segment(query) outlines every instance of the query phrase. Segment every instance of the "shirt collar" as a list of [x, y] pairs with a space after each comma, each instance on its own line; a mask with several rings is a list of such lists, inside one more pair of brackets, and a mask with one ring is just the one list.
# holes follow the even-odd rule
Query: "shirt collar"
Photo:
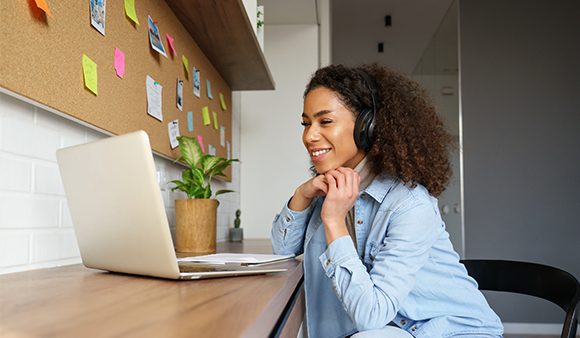
[[382, 203], [385, 197], [391, 188], [396, 182], [396, 180], [390, 176], [385, 174], [380, 174], [382, 175], [377, 175], [364, 191], [367, 194], [377, 201], [378, 203]]

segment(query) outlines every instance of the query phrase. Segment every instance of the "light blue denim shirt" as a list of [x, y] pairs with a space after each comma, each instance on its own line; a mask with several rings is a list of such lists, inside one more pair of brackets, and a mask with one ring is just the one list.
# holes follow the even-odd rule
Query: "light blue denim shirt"
[[310, 338], [342, 337], [361, 331], [380, 328], [390, 324], [399, 326], [416, 337], [440, 337], [469, 336], [498, 337], [503, 334], [503, 325], [478, 289], [475, 281], [470, 277], [453, 248], [437, 207], [437, 200], [421, 185], [411, 188], [387, 176], [377, 176], [355, 201], [356, 248], [350, 236], [340, 237], [327, 246], [320, 214], [323, 201], [322, 197], [315, 199], [305, 211], [295, 212], [285, 206], [274, 219], [272, 231], [273, 248], [276, 254], [304, 254], [304, 275], [308, 332]]

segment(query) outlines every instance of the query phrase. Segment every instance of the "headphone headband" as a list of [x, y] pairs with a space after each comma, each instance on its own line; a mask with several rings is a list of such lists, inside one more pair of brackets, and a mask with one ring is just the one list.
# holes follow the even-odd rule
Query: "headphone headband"
[[355, 122], [354, 139], [358, 148], [363, 149], [367, 151], [371, 148], [373, 139], [374, 131], [376, 108], [376, 97], [378, 90], [375, 80], [364, 70], [359, 68], [354, 70], [362, 77], [362, 79], [370, 93], [372, 103], [372, 107], [363, 108], [358, 114]]

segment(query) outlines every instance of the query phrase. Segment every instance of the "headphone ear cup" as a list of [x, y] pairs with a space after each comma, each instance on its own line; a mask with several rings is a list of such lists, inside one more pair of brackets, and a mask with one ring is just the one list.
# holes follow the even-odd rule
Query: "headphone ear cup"
[[374, 118], [373, 113], [371, 109], [366, 108], [361, 110], [357, 117], [355, 121], [355, 125], [354, 134], [355, 143], [359, 149], [363, 149], [367, 152], [370, 148], [374, 129]]

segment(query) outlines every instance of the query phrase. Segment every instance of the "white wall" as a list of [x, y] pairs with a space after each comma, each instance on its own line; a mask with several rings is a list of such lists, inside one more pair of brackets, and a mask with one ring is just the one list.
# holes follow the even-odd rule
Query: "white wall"
[[318, 67], [319, 60], [318, 51], [318, 27], [314, 25], [266, 25], [265, 30], [265, 55], [276, 85], [276, 91], [241, 92], [241, 187], [243, 194], [241, 202], [242, 210], [242, 224], [246, 238], [269, 238], [272, 219], [287, 201], [299, 184], [309, 178], [309, 160], [301, 140], [302, 129], [301, 120], [303, 93], [306, 84], [312, 74]]
[[[108, 136], [0, 92], [0, 274], [19, 271], [76, 263], [80, 262], [79, 253], [54, 153], [58, 148], [100, 139]], [[220, 205], [218, 209], [218, 242], [226, 239], [228, 225], [233, 223], [234, 213], [239, 206], [239, 165], [235, 165], [233, 172], [233, 183], [216, 182], [215, 189], [225, 188], [234, 189], [238, 192], [220, 196]], [[155, 160], [162, 193], [170, 224], [174, 227], [175, 222], [174, 199], [184, 195], [171, 193], [167, 183], [180, 176], [181, 167], [174, 165], [171, 161], [155, 156]], [[239, 157], [239, 107], [233, 106], [233, 157]]]

